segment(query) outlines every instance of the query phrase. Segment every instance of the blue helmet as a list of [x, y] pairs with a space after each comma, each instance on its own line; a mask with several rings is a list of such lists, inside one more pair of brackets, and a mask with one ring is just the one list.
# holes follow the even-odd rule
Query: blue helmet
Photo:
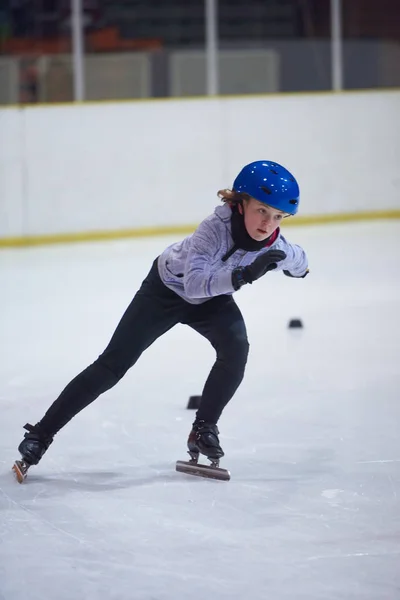
[[284, 167], [275, 162], [266, 160], [264, 161], [255, 161], [245, 166], [238, 175], [233, 184], [234, 191], [241, 193], [246, 193], [257, 200], [283, 212], [293, 215], [297, 213], [300, 199], [300, 193], [298, 183], [292, 174]]

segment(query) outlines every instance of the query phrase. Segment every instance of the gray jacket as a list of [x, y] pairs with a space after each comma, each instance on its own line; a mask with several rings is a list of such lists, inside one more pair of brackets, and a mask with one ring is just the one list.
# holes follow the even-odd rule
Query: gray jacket
[[251, 264], [257, 256], [273, 248], [283, 250], [288, 258], [278, 263], [277, 270], [288, 270], [293, 277], [300, 277], [304, 275], [308, 266], [306, 254], [300, 246], [289, 243], [280, 233], [272, 245], [261, 250], [251, 252], [239, 249], [234, 252], [224, 263], [221, 259], [234, 245], [231, 233], [231, 208], [225, 204], [216, 207], [214, 213], [203, 220], [194, 233], [190, 235], [181, 241], [168, 246], [158, 258], [158, 268], [161, 279], [167, 287], [191, 304], [200, 304], [216, 296], [233, 293], [232, 276], [233, 269]]

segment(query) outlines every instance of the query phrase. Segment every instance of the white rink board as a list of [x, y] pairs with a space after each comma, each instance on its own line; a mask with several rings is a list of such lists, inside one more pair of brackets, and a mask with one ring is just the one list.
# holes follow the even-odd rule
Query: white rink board
[[0, 110], [0, 237], [53, 234], [196, 224], [215, 206], [217, 189], [230, 186], [239, 169], [249, 161], [267, 158], [286, 164], [300, 180], [302, 194], [301, 215], [400, 209], [400, 91], [366, 93], [277, 95], [267, 96], [88, 104]]

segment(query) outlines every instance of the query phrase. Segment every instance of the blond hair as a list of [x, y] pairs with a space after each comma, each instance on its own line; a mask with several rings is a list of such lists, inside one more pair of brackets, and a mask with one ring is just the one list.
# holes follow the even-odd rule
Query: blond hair
[[[217, 195], [221, 200], [222, 202], [227, 203], [230, 207], [243, 203], [243, 201], [247, 202], [251, 200], [252, 196], [244, 192], [236, 192], [235, 190], [227, 189], [223, 189], [218, 191]], [[276, 209], [283, 213], [285, 219], [290, 216], [293, 216], [280, 210]]]
[[223, 202], [228, 204], [232, 206], [242, 203], [244, 201], [248, 201], [252, 197], [248, 194], [243, 192], [236, 192], [235, 190], [227, 189], [223, 189], [218, 191], [217, 195], [221, 200]]

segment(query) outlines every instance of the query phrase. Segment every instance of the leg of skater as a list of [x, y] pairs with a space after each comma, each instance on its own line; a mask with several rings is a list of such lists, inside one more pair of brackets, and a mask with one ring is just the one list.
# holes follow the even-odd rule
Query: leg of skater
[[27, 465], [37, 465], [53, 440], [53, 436], [77, 414], [91, 403], [101, 394], [113, 387], [136, 362], [142, 353], [147, 348], [159, 337], [181, 320], [189, 305], [161, 282], [155, 261], [151, 270], [121, 319], [107, 347], [97, 360], [78, 375], [68, 384], [48, 410], [42, 419], [34, 426], [28, 424], [24, 427], [28, 430], [18, 449]]
[[186, 323], [195, 330], [208, 339], [217, 352], [216, 360], [206, 381], [202, 394], [201, 402], [188, 441], [188, 447], [192, 457], [200, 452], [210, 459], [220, 459], [224, 454], [219, 442], [217, 423], [225, 407], [235, 393], [243, 378], [249, 350], [249, 346], [245, 324], [241, 313], [237, 305], [231, 296], [219, 296], [192, 311]]

